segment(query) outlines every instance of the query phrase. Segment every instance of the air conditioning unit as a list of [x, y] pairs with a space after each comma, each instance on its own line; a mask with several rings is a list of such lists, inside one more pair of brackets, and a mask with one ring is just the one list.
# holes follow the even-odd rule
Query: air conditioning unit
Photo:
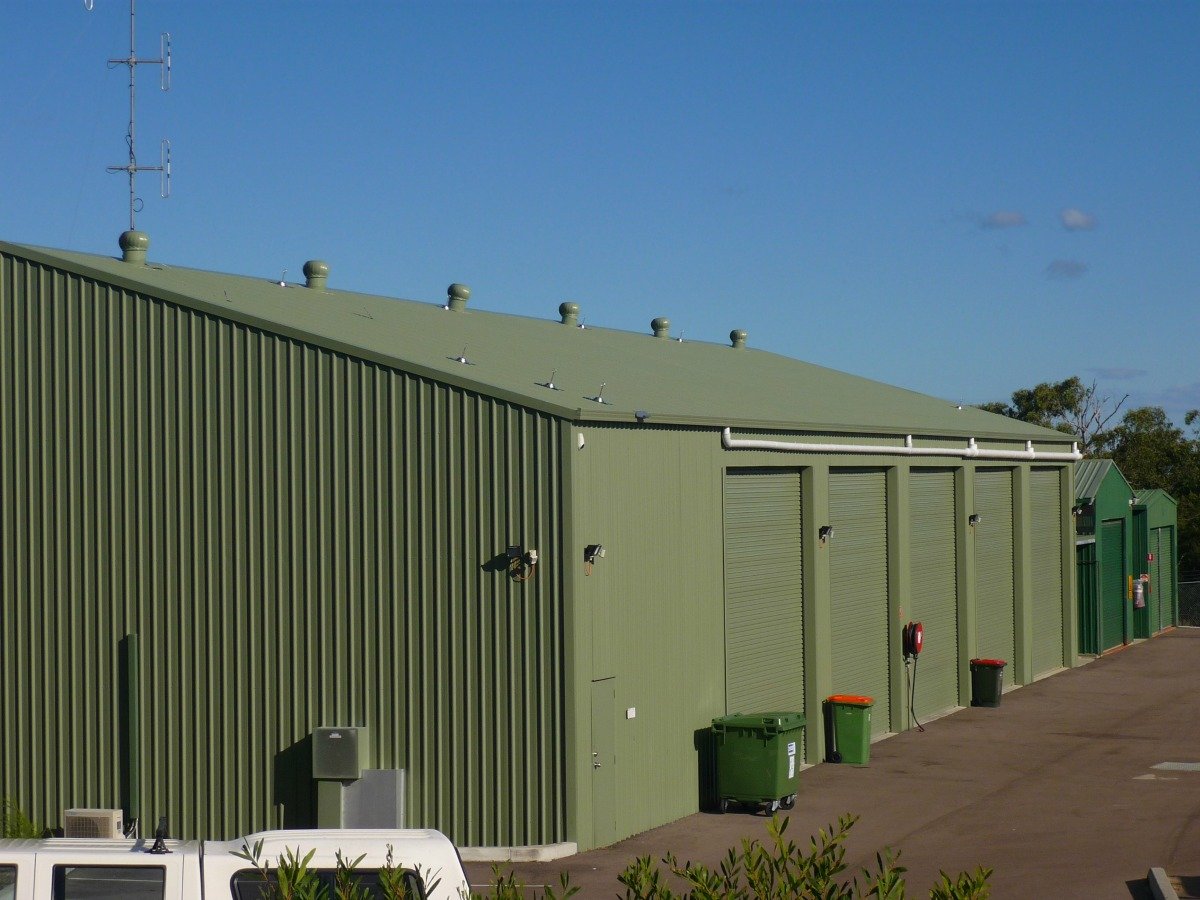
[[78, 809], [69, 809], [64, 812], [63, 833], [66, 838], [123, 838], [123, 815], [121, 809]]

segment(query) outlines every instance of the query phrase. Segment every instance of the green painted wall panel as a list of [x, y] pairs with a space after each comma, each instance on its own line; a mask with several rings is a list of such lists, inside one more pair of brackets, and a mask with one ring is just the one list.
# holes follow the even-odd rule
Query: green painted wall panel
[[801, 482], [800, 471], [764, 472], [730, 470], [724, 481], [726, 708], [728, 713], [749, 713], [773, 711], [804, 711], [804, 658]]
[[923, 623], [925, 639], [924, 648], [918, 659], [914, 709], [919, 718], [958, 706], [958, 598], [956, 564], [955, 488], [953, 470], [930, 470], [914, 469], [910, 475], [911, 559], [911, 619]]
[[1097, 544], [1099, 548], [1101, 619], [1101, 652], [1125, 643], [1125, 612], [1127, 587], [1125, 564], [1126, 553], [1125, 536], [1125, 519], [1101, 521]]
[[981, 469], [975, 472], [975, 511], [982, 518], [968, 539], [973, 542], [976, 565], [976, 591], [977, 615], [976, 652], [978, 657], [1004, 659], [1012, 666], [1015, 660], [1015, 615], [1013, 503], [1013, 478], [1011, 469]]
[[[565, 838], [560, 424], [547, 417], [278, 336], [5, 257], [0, 264], [0, 494], [4, 530], [0, 638], [0, 731], [23, 738], [0, 747], [0, 793], [43, 822], [56, 823], [67, 806], [120, 806], [121, 709], [117, 694], [117, 645], [128, 632], [140, 635], [142, 730], [138, 747], [143, 823], [167, 814], [174, 835], [225, 838], [284, 824], [307, 824], [312, 811], [301, 742], [318, 725], [368, 725], [373, 767], [407, 769], [407, 821], [443, 829], [461, 843], [541, 843]], [[511, 543], [538, 548], [543, 560], [535, 577], [519, 585], [489, 565]]]
[[1035, 677], [1063, 666], [1063, 593], [1062, 538], [1063, 506], [1060, 498], [1062, 470], [1058, 468], [1046, 469], [1033, 468], [1030, 476], [1031, 546], [1033, 641], [1032, 655], [1033, 673]]
[[[701, 760], [698, 744], [714, 717], [725, 714], [725, 652], [722, 490], [723, 462], [719, 434], [695, 429], [646, 427], [631, 425], [580, 428], [585, 447], [573, 450], [574, 518], [579, 546], [568, 548], [569, 562], [578, 567], [577, 604], [589, 627], [579, 664], [590, 679], [615, 677], [616, 808], [620, 835], [633, 834], [697, 811], [701, 795]], [[607, 554], [584, 576], [583, 544], [602, 543]], [[593, 846], [589, 810], [578, 838], [584, 846]], [[590, 797], [592, 773], [587, 770], [580, 794]]]
[[833, 692], [871, 696], [875, 702], [872, 717], [873, 734], [886, 733], [890, 726], [887, 499], [885, 471], [841, 469], [830, 472], [829, 485], [830, 524], [836, 529], [826, 548], [830, 560], [831, 646]]

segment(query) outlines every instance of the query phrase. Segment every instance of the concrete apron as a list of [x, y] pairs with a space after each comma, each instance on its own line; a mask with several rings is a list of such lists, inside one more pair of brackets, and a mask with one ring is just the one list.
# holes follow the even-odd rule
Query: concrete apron
[[[940, 868], [952, 873], [982, 865], [994, 868], [993, 897], [1128, 897], [1133, 884], [1145, 886], [1147, 869], [1155, 865], [1174, 875], [1200, 876], [1200, 773], [1191, 765], [1200, 763], [1200, 629], [1176, 629], [1117, 653], [1007, 693], [998, 708], [969, 708], [873, 745], [867, 768], [821, 764], [801, 773], [799, 801], [789, 816], [788, 837], [805, 846], [809, 836], [847, 812], [861, 816], [847, 843], [848, 874], [873, 864], [875, 853], [885, 845], [900, 849], [910, 893], [922, 894], [937, 881]], [[607, 847], [551, 862], [513, 864], [516, 874], [530, 884], [557, 884], [559, 872], [567, 871], [585, 896], [611, 896], [618, 890], [617, 874], [637, 856], [674, 852], [680, 859], [715, 863], [743, 838], [766, 838], [765, 819], [762, 815], [699, 813]], [[471, 883], [487, 884], [491, 865], [467, 863]]]

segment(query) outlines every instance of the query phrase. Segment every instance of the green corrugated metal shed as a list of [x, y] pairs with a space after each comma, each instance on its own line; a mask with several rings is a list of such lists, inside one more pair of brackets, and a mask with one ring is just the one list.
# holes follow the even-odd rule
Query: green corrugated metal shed
[[1143, 576], [1148, 590], [1147, 603], [1144, 609], [1135, 611], [1134, 627], [1136, 637], [1147, 637], [1178, 622], [1178, 572], [1177, 501], [1163, 489], [1143, 489], [1136, 491], [1134, 509], [1135, 544], [1134, 568], [1136, 576]]
[[[405, 770], [405, 821], [445, 829], [461, 845], [603, 844], [696, 811], [702, 797], [705, 726], [735, 704], [793, 702], [809, 719], [805, 760], [821, 761], [821, 702], [827, 694], [875, 692], [881, 732], [911, 726], [897, 622], [927, 616], [932, 640], [915, 703], [921, 716], [970, 703], [968, 661], [999, 633], [1016, 686], [1073, 663], [1078, 634], [1074, 596], [1072, 447], [1066, 435], [757, 350], [653, 336], [577, 326], [578, 309], [565, 303], [556, 321], [484, 313], [456, 286], [442, 305], [326, 290], [326, 268], [307, 265], [311, 288], [147, 263], [0, 243], [0, 498], [4, 526], [2, 638], [0, 728], [22, 737], [0, 748], [0, 793], [52, 824], [67, 806], [124, 806], [147, 822], [165, 812], [182, 834], [221, 837], [312, 819], [312, 784], [305, 771], [309, 734], [320, 725], [365, 725], [371, 768]], [[834, 593], [855, 599], [878, 663], [864, 668]], [[537, 569], [509, 570], [511, 546], [539, 551]], [[140, 649], [141, 670], [124, 664], [123, 648]]]
[[1126, 643], [1133, 638], [1133, 610], [1129, 601], [1129, 578], [1132, 572], [1133, 544], [1132, 488], [1111, 459], [1084, 459], [1075, 465], [1076, 530], [1081, 539], [1077, 546], [1077, 565], [1083, 565], [1086, 557], [1096, 568], [1094, 577], [1079, 579], [1080, 652], [1096, 654]]

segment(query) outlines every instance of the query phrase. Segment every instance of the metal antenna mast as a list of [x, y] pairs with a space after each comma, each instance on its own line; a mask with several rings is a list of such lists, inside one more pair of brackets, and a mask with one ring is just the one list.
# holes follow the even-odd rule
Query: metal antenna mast
[[[160, 146], [160, 164], [156, 166], [138, 165], [136, 153], [136, 67], [141, 64], [154, 64], [160, 66], [160, 89], [167, 92], [170, 88], [171, 61], [170, 46], [170, 34], [165, 32], [161, 34], [160, 57], [156, 59], [138, 59], [136, 52], [135, 23], [136, 18], [135, 9], [136, 0], [130, 0], [130, 50], [128, 58], [108, 59], [109, 68], [125, 64], [129, 69], [129, 124], [127, 134], [129, 161], [127, 165], [106, 167], [109, 173], [127, 172], [129, 182], [129, 231], [135, 230], [135, 214], [141, 210], [143, 203], [136, 193], [136, 176], [139, 171], [156, 171], [160, 173], [160, 197], [169, 197], [171, 168], [169, 140], [162, 140]], [[84, 0], [85, 9], [91, 10], [94, 0]]]

